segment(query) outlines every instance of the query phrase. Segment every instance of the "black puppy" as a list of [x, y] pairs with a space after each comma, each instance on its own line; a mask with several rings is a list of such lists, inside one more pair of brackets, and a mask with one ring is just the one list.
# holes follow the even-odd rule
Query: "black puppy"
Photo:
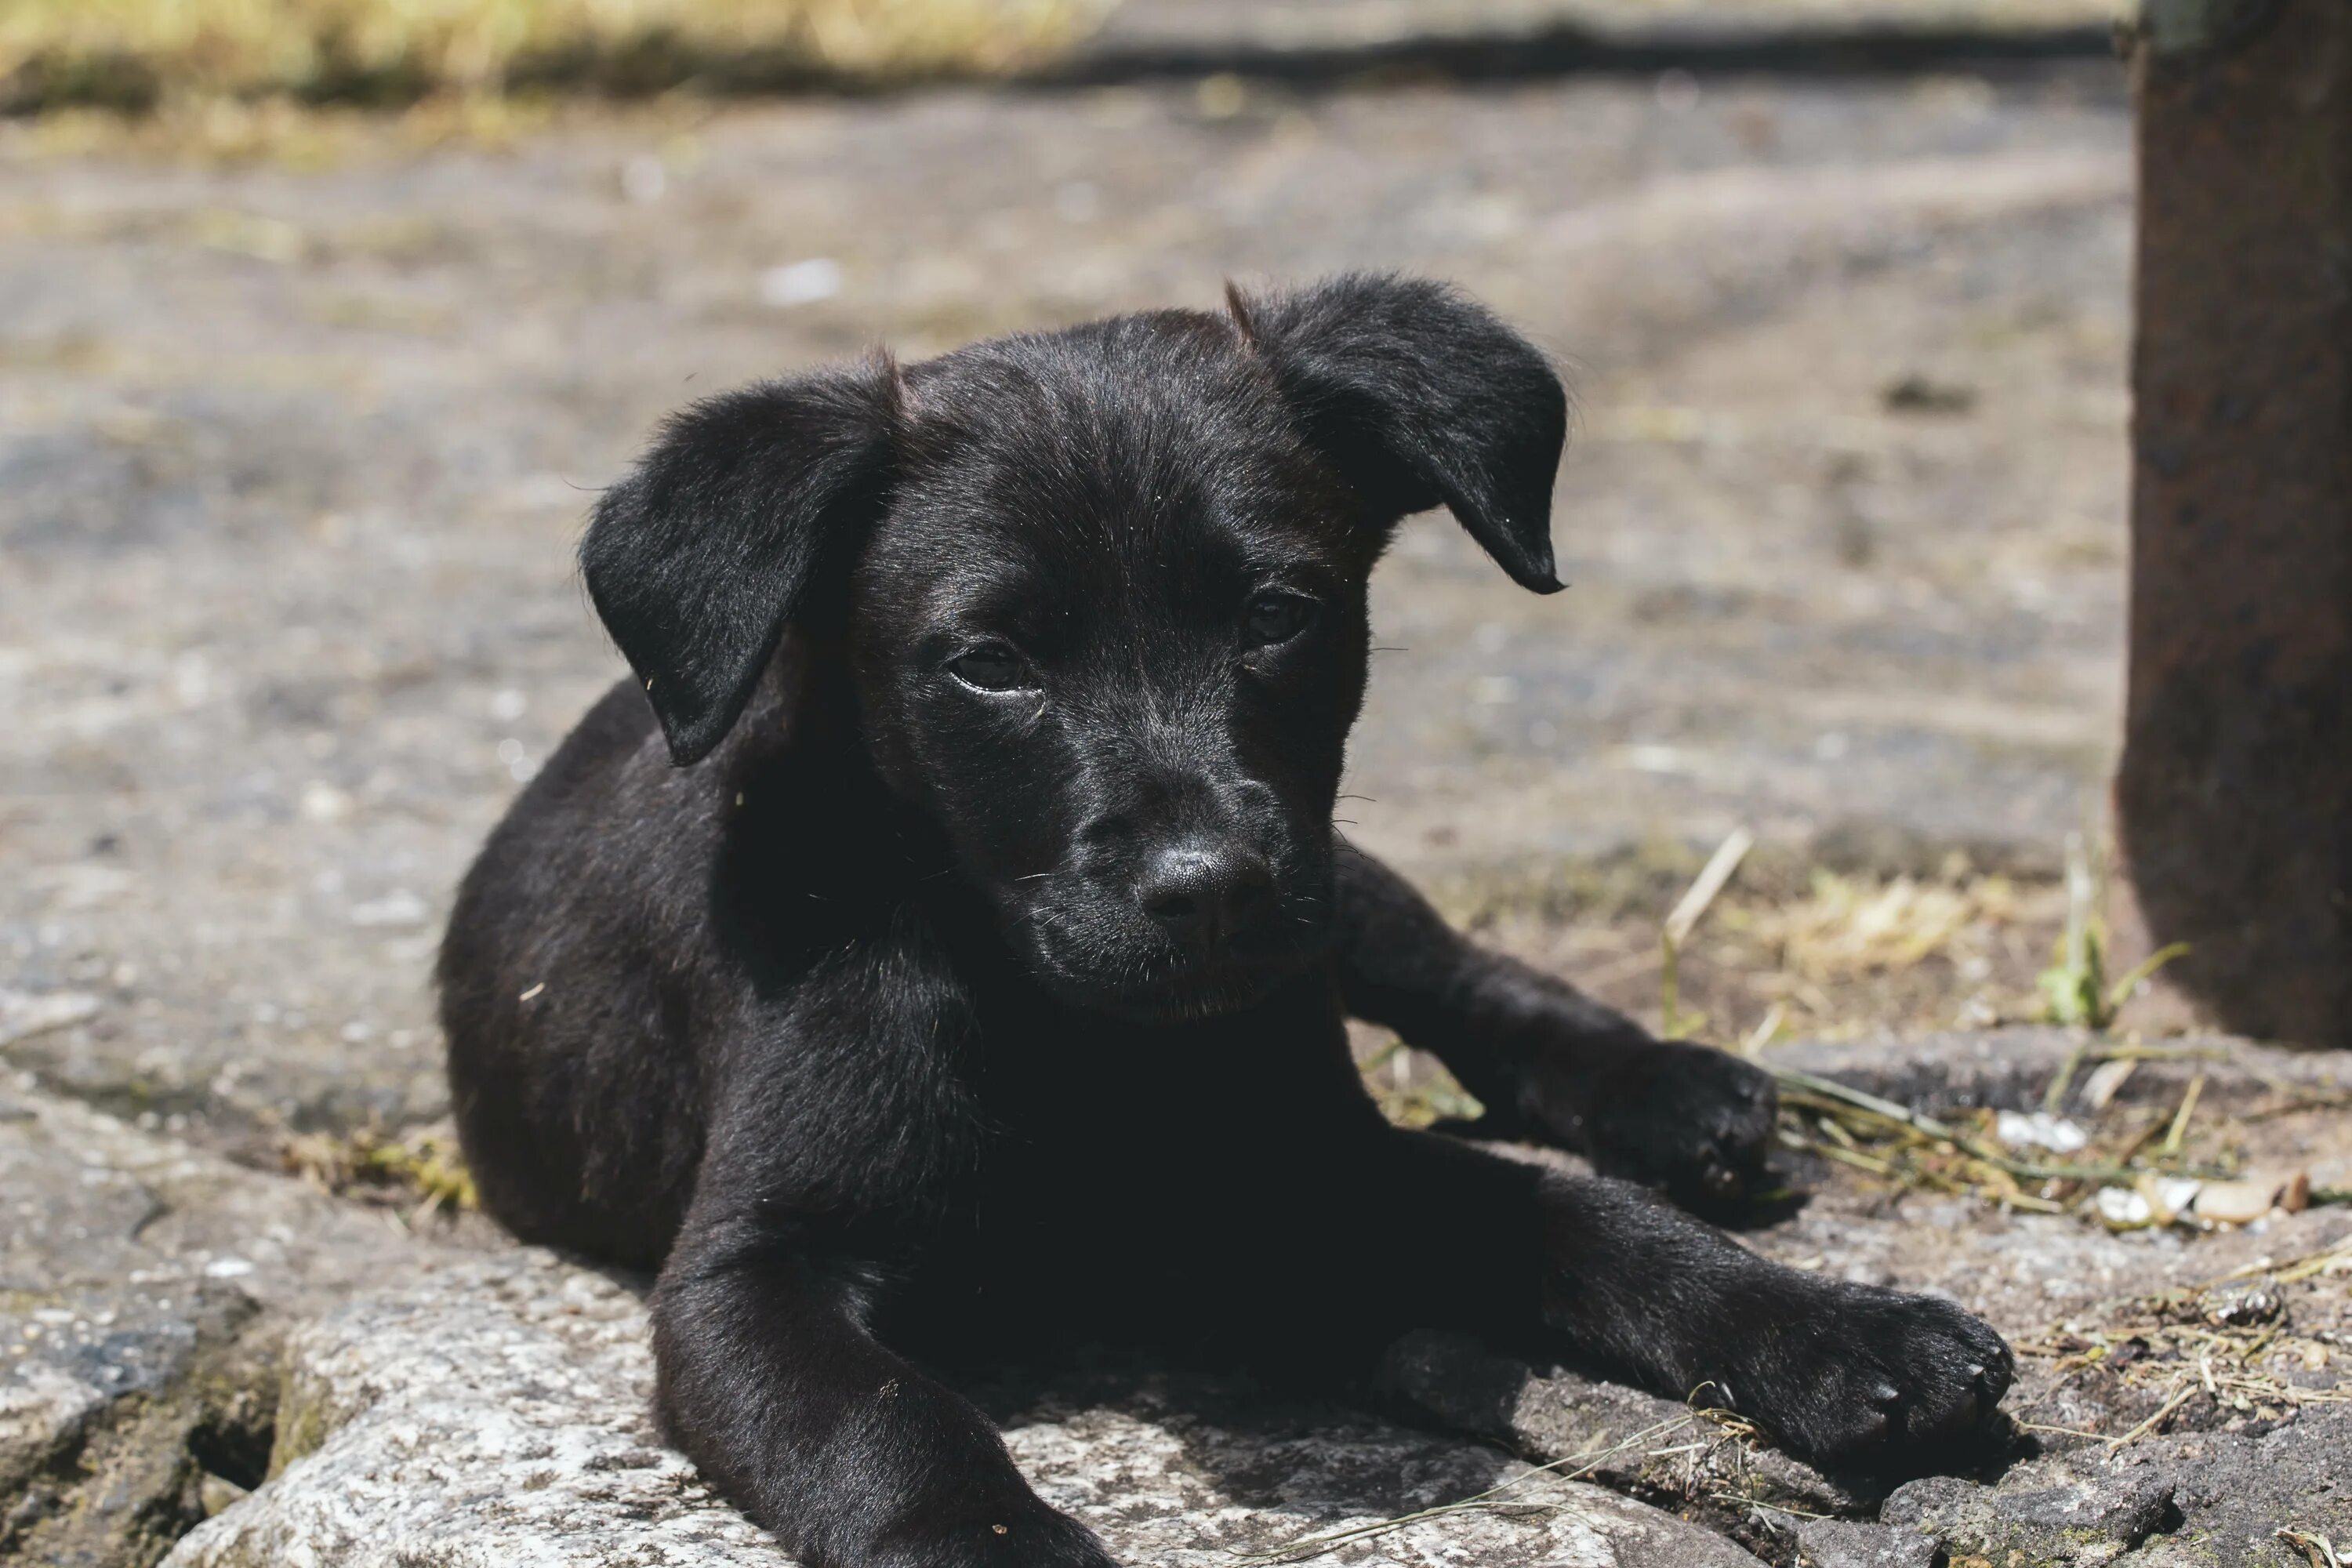
[[1035, 1499], [978, 1411], [923, 1370], [1080, 1339], [1344, 1368], [1413, 1326], [1447, 1326], [1736, 1407], [1823, 1464], [1900, 1470], [1979, 1424], [2007, 1389], [2011, 1358], [1999, 1336], [1955, 1307], [1775, 1267], [1626, 1181], [1569, 1179], [1382, 1121], [1348, 1057], [1342, 1016], [1370, 1018], [1441, 1056], [1486, 1107], [1489, 1131], [1586, 1151], [1606, 1170], [1698, 1197], [1735, 1190], [1759, 1163], [1774, 1110], [1769, 1079], [1718, 1052], [1660, 1042], [1560, 983], [1465, 943], [1403, 882], [1334, 837], [1331, 810], [1367, 668], [1366, 577], [1402, 517], [1442, 503], [1524, 587], [1555, 590], [1548, 518], [1566, 404], [1546, 360], [1489, 314], [1434, 284], [1360, 276], [1209, 313], [1165, 311], [755, 386], [689, 408], [599, 506], [581, 552], [594, 604], [638, 677], [604, 698], [525, 792], [466, 879], [439, 967], [463, 1142], [488, 1209], [520, 1236], [661, 1271], [653, 1300], [660, 1418], [677, 1447], [811, 1565], [1102, 1564], [1092, 1536]]

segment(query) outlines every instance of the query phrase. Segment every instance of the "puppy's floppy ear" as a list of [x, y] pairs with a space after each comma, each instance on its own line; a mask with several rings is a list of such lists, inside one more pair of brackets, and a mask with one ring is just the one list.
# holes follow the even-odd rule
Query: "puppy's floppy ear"
[[804, 611], [803, 597], [821, 560], [842, 546], [881, 501], [897, 407], [898, 375], [886, 361], [767, 384], [703, 400], [672, 417], [632, 473], [603, 495], [579, 550], [587, 588], [604, 625], [645, 688], [677, 764], [697, 762], [722, 739], [749, 700], [790, 618]]
[[1229, 288], [1228, 300], [1241, 334], [1269, 366], [1301, 429], [1385, 525], [1442, 502], [1515, 581], [1540, 594], [1559, 590], [1549, 529], [1552, 482], [1567, 432], [1567, 400], [1559, 380], [1542, 353], [1489, 312], [1439, 282], [1355, 273], [1294, 292], [1254, 300]]

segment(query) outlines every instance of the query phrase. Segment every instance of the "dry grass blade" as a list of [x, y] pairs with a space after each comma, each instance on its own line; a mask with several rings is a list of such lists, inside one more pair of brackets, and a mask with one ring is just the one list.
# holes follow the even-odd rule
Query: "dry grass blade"
[[1778, 1038], [1786, 1023], [1788, 1009], [1785, 1003], [1777, 1001], [1772, 1004], [1751, 1034], [1741, 1042], [1738, 1054], [1751, 1060], [1759, 1057], [1763, 1050]]
[[2206, 1083], [2206, 1075], [2200, 1070], [2191, 1078], [2176, 1115], [2170, 1124], [2161, 1149], [2162, 1154], [2168, 1156], [2177, 1154], [2181, 1147], [2189, 1126]]
[[1679, 949], [1714, 902], [1756, 843], [1753, 832], [1741, 826], [1727, 836], [1667, 917], [1664, 928], [1666, 942]]
[[2302, 1552], [2312, 1568], [2346, 1568], [2332, 1540], [2327, 1535], [2296, 1527], [2285, 1527], [2274, 1531], [2274, 1538]]
[[1792, 1088], [1870, 1112], [1890, 1121], [1916, 1128], [1939, 1137], [1957, 1137], [1957, 1133], [1936, 1120], [1916, 1112], [1897, 1103], [1849, 1087], [1837, 1081], [1793, 1068], [1777, 1066], [1772, 1072], [1784, 1087]]
[[[1947, 1121], [1800, 1069], [1775, 1066], [1783, 1115], [1781, 1142], [1900, 1185], [1969, 1196], [2006, 1208], [2056, 1215], [2084, 1211], [2116, 1229], [2172, 1224], [2190, 1214], [2179, 1191], [2200, 1192], [2200, 1183], [2230, 1180], [2237, 1173], [2230, 1163], [2191, 1161], [2184, 1152], [2186, 1130], [2196, 1106], [2200, 1080], [2194, 1080], [2179, 1109], [2103, 1139], [2106, 1148], [2077, 1158], [2012, 1151], [1994, 1112], [1979, 1109]], [[2097, 1195], [2108, 1188], [2128, 1189], [2145, 1201], [2116, 1204]], [[2169, 1130], [2179, 1131], [2147, 1155], [2142, 1152]], [[2091, 1051], [2082, 1060], [2121, 1056], [2122, 1052]]]
[[1423, 1128], [1443, 1121], [1474, 1121], [1485, 1114], [1485, 1107], [1439, 1064], [1423, 1075], [1415, 1073], [1412, 1048], [1401, 1038], [1392, 1038], [1357, 1064], [1365, 1089], [1391, 1122], [1411, 1128]]
[[2337, 1264], [2352, 1269], [2352, 1237], [2347, 1237], [2328, 1247], [2309, 1255], [2271, 1272], [2273, 1278], [2280, 1284], [2291, 1284], [2324, 1273], [2338, 1272]]
[[1708, 1501], [1806, 1520], [1827, 1520], [1837, 1516], [1792, 1508], [1783, 1504], [1766, 1502], [1759, 1500], [1742, 1497], [1734, 1493], [1720, 1492], [1707, 1494]]
[[2123, 1165], [2096, 1165], [2018, 1160], [1939, 1120], [1834, 1081], [1796, 1069], [1778, 1067], [1771, 1069], [1785, 1091], [1793, 1090], [1863, 1112], [1948, 1145], [1969, 1158], [2012, 1176], [2039, 1180], [2107, 1182], [2131, 1179], [2137, 1173]]
[[2120, 1010], [2144, 983], [2149, 980], [2168, 964], [2189, 955], [2192, 949], [2189, 942], [2174, 942], [2161, 948], [2114, 982], [2105, 999], [2110, 1016]]
[[2164, 1404], [2142, 1422], [2109, 1443], [2107, 1452], [2111, 1456], [2134, 1442], [2156, 1431], [2184, 1404], [2200, 1390], [2198, 1381], [2185, 1378]]
[[2091, 1049], [2092, 1042], [2086, 1038], [2076, 1043], [2064, 1059], [2045, 1092], [2043, 1102], [2043, 1110], [2053, 1116], [2063, 1112], [2066, 1095], [2079, 1068]]
[[1754, 834], [1745, 826], [1736, 827], [1721, 843], [1664, 921], [1661, 935], [1662, 1033], [1671, 1038], [1683, 1033], [1685, 1023], [1695, 1032], [1700, 1020], [1684, 1020], [1680, 1016], [1679, 957], [1683, 946], [1755, 844]]

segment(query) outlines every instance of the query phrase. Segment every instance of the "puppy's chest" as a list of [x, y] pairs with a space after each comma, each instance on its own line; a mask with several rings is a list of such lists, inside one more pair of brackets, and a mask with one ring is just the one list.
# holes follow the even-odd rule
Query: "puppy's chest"
[[1043, 1047], [999, 1060], [977, 1089], [986, 1125], [973, 1191], [975, 1230], [1011, 1246], [1116, 1247], [1126, 1238], [1147, 1237], [1154, 1246], [1194, 1226], [1230, 1225], [1237, 1200], [1284, 1179], [1288, 1164], [1301, 1158], [1335, 1099], [1319, 1058], [1328, 1053], [1312, 1018], [1297, 1018], [1274, 1030], [1254, 1018], [1224, 1029], [1180, 1030], [1070, 1024]]
[[1129, 1215], [1183, 1204], [1223, 1150], [1242, 1142], [1228, 1097], [1186, 1079], [1186, 1064], [1138, 1056], [1029, 1069], [990, 1081], [982, 1102], [986, 1122], [974, 1192], [986, 1221], [996, 1223], [1109, 1213]]
[[1173, 1125], [1150, 1115], [1127, 1119], [1100, 1111], [1077, 1125], [1000, 1130], [988, 1141], [970, 1190], [918, 1247], [897, 1304], [924, 1328], [918, 1342], [970, 1331], [990, 1343], [1013, 1331], [1111, 1333], [1139, 1301], [1161, 1301], [1202, 1274], [1202, 1260], [1229, 1243], [1237, 1217], [1249, 1212], [1242, 1170], [1255, 1165], [1215, 1130]]

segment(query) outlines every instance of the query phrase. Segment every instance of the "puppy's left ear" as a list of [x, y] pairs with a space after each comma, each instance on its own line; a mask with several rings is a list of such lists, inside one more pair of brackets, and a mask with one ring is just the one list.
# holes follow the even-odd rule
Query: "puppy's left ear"
[[1488, 311], [1438, 282], [1382, 275], [1348, 275], [1292, 293], [1254, 300], [1229, 287], [1228, 304], [1243, 338], [1265, 361], [1302, 433], [1361, 498], [1380, 527], [1442, 503], [1516, 582], [1539, 594], [1559, 590], [1549, 534], [1550, 492], [1567, 431], [1567, 399], [1559, 379], [1541, 352]]
[[698, 762], [723, 738], [749, 700], [789, 621], [808, 615], [811, 587], [824, 560], [841, 555], [881, 504], [898, 405], [898, 374], [886, 361], [754, 386], [706, 400], [674, 416], [632, 473], [604, 494], [579, 549], [585, 582], [602, 621], [641, 681], [677, 765]]

